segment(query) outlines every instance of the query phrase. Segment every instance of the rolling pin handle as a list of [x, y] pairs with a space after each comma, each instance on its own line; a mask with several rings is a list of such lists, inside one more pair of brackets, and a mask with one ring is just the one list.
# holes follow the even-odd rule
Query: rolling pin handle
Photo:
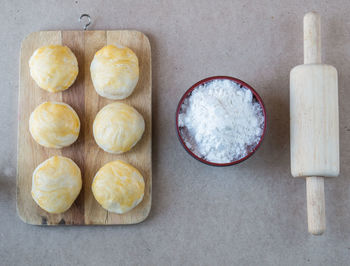
[[307, 202], [308, 229], [311, 234], [316, 235], [320, 235], [324, 233], [326, 227], [325, 216], [325, 207], [324, 184], [324, 177], [318, 177], [314, 176], [312, 177], [307, 177], [306, 180]]
[[304, 17], [304, 64], [321, 64], [321, 22], [320, 15], [315, 12], [308, 12]]

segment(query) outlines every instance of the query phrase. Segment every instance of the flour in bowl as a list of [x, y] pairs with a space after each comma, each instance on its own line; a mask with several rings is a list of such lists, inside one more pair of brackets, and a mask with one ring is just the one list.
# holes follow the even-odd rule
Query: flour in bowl
[[255, 99], [250, 89], [241, 86], [235, 82], [227, 79], [217, 79], [206, 83], [195, 88], [189, 96], [184, 101], [181, 107], [178, 119], [178, 123], [181, 136], [184, 140], [186, 145], [193, 153], [202, 158], [213, 163], [229, 163], [240, 159], [244, 157], [257, 146], [262, 136], [265, 122], [262, 106]]

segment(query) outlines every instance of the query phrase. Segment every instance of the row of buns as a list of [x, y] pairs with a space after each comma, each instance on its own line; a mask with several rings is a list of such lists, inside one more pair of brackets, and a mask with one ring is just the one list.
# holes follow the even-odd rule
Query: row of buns
[[[34, 171], [32, 179], [32, 196], [35, 202], [43, 209], [51, 213], [62, 213], [69, 209], [79, 194], [82, 186], [81, 172], [75, 162], [69, 158], [61, 156], [53, 156], [40, 164]], [[108, 45], [97, 51], [91, 63], [90, 69], [92, 82], [96, 91], [100, 96], [115, 100], [124, 99], [131, 95], [138, 82], [139, 76], [138, 58], [131, 49], [118, 45]], [[97, 202], [108, 211], [119, 213], [125, 213], [133, 208], [142, 201], [145, 183], [143, 177], [135, 167], [123, 161], [118, 160], [107, 163], [96, 173], [91, 188]], [[105, 106], [97, 113], [93, 125], [93, 132], [94, 138], [99, 147], [108, 153], [118, 154], [128, 151], [141, 139], [145, 129], [145, 122], [141, 114], [132, 106], [119, 102], [115, 102]], [[65, 103], [48, 101], [37, 106], [30, 116], [29, 123], [29, 130], [34, 140], [41, 145], [48, 148], [61, 148], [69, 146], [77, 140], [80, 130], [80, 119], [72, 107]], [[79, 71], [76, 57], [68, 47], [59, 45], [50, 45], [36, 49], [29, 61], [30, 74], [39, 87], [49, 92], [57, 92], [66, 90], [74, 83]]]
[[[33, 173], [32, 180], [32, 188], [31, 193], [34, 200], [41, 208], [50, 213], [58, 214], [67, 211], [78, 197], [82, 187], [82, 182], [81, 171], [77, 164], [68, 157], [58, 156], [52, 156], [37, 166]], [[111, 212], [122, 214], [129, 211], [135, 207], [142, 201], [144, 194], [145, 183], [142, 175], [135, 167], [121, 160], [116, 160], [106, 164], [99, 169], [94, 177], [91, 187], [94, 196], [97, 202], [105, 209]]]
[[[124, 99], [131, 95], [138, 82], [139, 76], [139, 68], [138, 59], [136, 55], [130, 48], [118, 45], [108, 45], [97, 51], [91, 63], [90, 69], [91, 77], [95, 90], [100, 96], [115, 100]], [[41, 47], [35, 50], [29, 61], [30, 73], [32, 77], [39, 87], [50, 92], [58, 92], [66, 90], [74, 83], [79, 72], [77, 58], [68, 46], [54, 45], [50, 45]]]
[[[141, 138], [145, 129], [145, 122], [143, 116], [134, 108], [127, 104], [119, 102], [114, 102], [103, 107], [97, 114], [93, 123], [93, 135], [96, 142], [100, 148], [107, 152], [114, 154], [120, 154], [130, 150]], [[47, 148], [61, 148], [69, 146], [77, 140], [80, 130], [80, 121], [78, 116], [74, 109], [66, 103], [49, 101], [38, 105], [29, 117], [29, 130], [34, 140], [39, 144]]]

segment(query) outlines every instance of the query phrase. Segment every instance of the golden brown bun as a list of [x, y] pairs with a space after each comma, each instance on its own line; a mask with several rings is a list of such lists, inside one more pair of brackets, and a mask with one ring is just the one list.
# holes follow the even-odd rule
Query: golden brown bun
[[105, 209], [111, 212], [122, 214], [129, 211], [139, 204], [143, 200], [145, 183], [143, 178], [139, 171], [131, 165], [125, 162], [118, 160], [106, 164], [98, 171], [93, 180], [92, 189], [94, 196], [98, 203]]
[[50, 148], [60, 148], [68, 146], [75, 142], [78, 137], [80, 129], [80, 120], [73, 108], [66, 104], [61, 102], [44, 102], [37, 107], [32, 113], [29, 120], [29, 129], [32, 136], [36, 142], [45, 147]]
[[93, 133], [96, 143], [104, 150], [110, 153], [119, 154], [130, 150], [141, 138], [145, 129], [145, 123], [142, 115], [138, 113], [136, 109], [127, 104], [116, 102], [107, 105], [100, 110], [95, 119], [93, 125]]
[[69, 209], [79, 194], [82, 186], [81, 172], [78, 166], [69, 158], [60, 156], [54, 156], [41, 163], [35, 170], [32, 179], [32, 189], [31, 193], [34, 200], [40, 207], [50, 213], [62, 213]]
[[30, 70], [30, 74], [37, 84], [41, 88], [50, 92], [57, 92], [65, 90], [69, 88], [74, 82], [78, 74], [78, 65], [76, 57], [73, 53], [68, 47], [59, 45], [50, 45], [41, 47], [35, 50], [29, 61]]
[[95, 90], [100, 95], [107, 98], [116, 100], [117, 99], [124, 99], [131, 95], [138, 82], [139, 76], [139, 70], [138, 59], [135, 53], [129, 48], [120, 46], [108, 45], [97, 51], [91, 64], [90, 68], [91, 76]]

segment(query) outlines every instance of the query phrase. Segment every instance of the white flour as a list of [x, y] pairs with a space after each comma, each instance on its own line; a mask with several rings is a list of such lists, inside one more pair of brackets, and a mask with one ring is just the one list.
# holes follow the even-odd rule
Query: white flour
[[191, 95], [186, 98], [181, 108], [178, 121], [181, 134], [187, 145], [196, 155], [209, 161], [215, 163], [228, 163], [245, 157], [258, 143], [263, 133], [264, 119], [262, 108], [260, 104], [254, 99], [251, 91], [230, 80], [223, 79], [211, 81], [194, 89]]

